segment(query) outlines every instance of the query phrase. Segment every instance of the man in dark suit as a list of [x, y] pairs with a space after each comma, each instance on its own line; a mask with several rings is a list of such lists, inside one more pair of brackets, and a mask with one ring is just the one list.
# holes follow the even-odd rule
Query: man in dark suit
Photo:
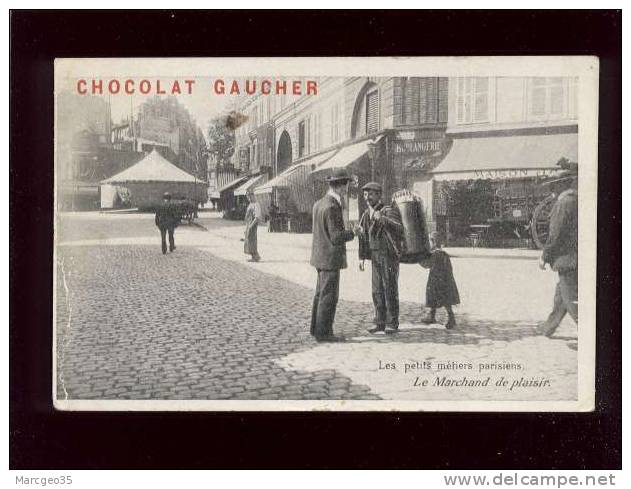
[[398, 331], [399, 319], [399, 299], [398, 288], [399, 266], [403, 228], [400, 213], [396, 206], [384, 205], [382, 201], [382, 186], [376, 182], [370, 182], [362, 187], [368, 208], [362, 215], [358, 226], [360, 270], [364, 271], [364, 260], [369, 259], [372, 263], [372, 296], [375, 309], [375, 327], [367, 330], [371, 333], [381, 332], [392, 333]]
[[555, 193], [558, 189], [558, 185], [565, 184], [566, 188], [559, 194], [550, 214], [550, 224], [548, 238], [544, 247], [539, 268], [544, 269], [548, 263], [553, 270], [557, 272], [559, 277], [555, 292], [553, 310], [546, 321], [538, 327], [538, 332], [548, 337], [553, 334], [566, 314], [570, 314], [574, 321], [578, 324], [578, 200], [576, 168], [573, 168], [557, 181], [552, 184], [557, 186]]
[[155, 220], [156, 226], [160, 229], [161, 239], [162, 253], [166, 255], [167, 251], [166, 236], [168, 232], [169, 239], [169, 251], [172, 252], [176, 249], [174, 241], [174, 229], [179, 223], [179, 215], [177, 215], [176, 209], [171, 200], [171, 196], [169, 192], [165, 192], [163, 196], [163, 201], [156, 211]]
[[329, 185], [329, 189], [326, 195], [315, 203], [313, 210], [313, 230], [311, 264], [317, 271], [317, 283], [313, 303], [310, 333], [320, 342], [328, 342], [343, 341], [342, 337], [333, 336], [333, 325], [339, 294], [340, 269], [347, 268], [346, 251], [346, 243], [354, 238], [354, 232], [345, 229], [343, 217], [343, 202], [348, 190], [350, 176], [345, 169], [337, 169], [326, 179]]

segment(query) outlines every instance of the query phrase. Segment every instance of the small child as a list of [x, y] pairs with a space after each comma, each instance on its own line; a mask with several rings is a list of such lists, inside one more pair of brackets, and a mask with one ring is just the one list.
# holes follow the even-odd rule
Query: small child
[[426, 305], [430, 310], [428, 315], [421, 320], [425, 324], [431, 324], [436, 323], [436, 309], [444, 306], [448, 314], [448, 320], [445, 326], [448, 330], [455, 328], [456, 324], [452, 306], [460, 303], [459, 292], [453, 274], [452, 267], [449, 255], [441, 249], [443, 243], [441, 235], [436, 232], [432, 232], [430, 236], [430, 242], [432, 249], [431, 257], [421, 262], [421, 266], [430, 269], [426, 289]]

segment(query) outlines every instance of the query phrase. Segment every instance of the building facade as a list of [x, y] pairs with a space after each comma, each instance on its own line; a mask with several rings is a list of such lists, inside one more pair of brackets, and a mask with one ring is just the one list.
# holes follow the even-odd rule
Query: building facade
[[430, 172], [442, 159], [450, 147], [446, 132], [448, 113], [448, 79], [433, 77], [325, 77], [317, 80], [317, 94], [295, 96], [287, 94], [254, 96], [244, 100], [237, 109], [246, 116], [247, 123], [236, 130], [235, 166], [250, 175], [266, 173], [270, 178], [255, 189], [255, 193], [265, 212], [273, 209], [304, 225], [297, 226], [308, 230], [312, 204], [326, 191], [325, 177], [336, 167], [346, 167], [355, 178], [346, 208], [351, 220], [357, 220], [365, 205], [358, 191], [369, 180], [379, 181], [384, 187], [384, 198], [388, 199], [395, 190], [414, 187], [416, 182], [428, 180]]
[[545, 179], [559, 170], [557, 163], [562, 157], [578, 162], [578, 114], [577, 79], [558, 77], [551, 78], [501, 77], [463, 77], [449, 79], [447, 136], [452, 140], [452, 147], [446, 158], [431, 170], [431, 179], [418, 185], [416, 189], [428, 204], [428, 213], [432, 227], [445, 235], [450, 245], [465, 245], [476, 244], [505, 247], [527, 247], [532, 245], [530, 225], [534, 209], [549, 193], [547, 187], [541, 185]]

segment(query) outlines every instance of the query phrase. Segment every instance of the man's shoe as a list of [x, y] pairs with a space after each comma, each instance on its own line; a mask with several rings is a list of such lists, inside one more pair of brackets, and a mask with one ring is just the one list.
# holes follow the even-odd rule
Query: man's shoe
[[551, 337], [554, 333], [556, 330], [556, 326], [551, 327], [551, 326], [544, 322], [544, 323], [539, 324], [536, 329], [538, 335], [542, 335], [547, 337]]
[[316, 341], [319, 342], [332, 342], [330, 343], [339, 342], [346, 342], [345, 338], [337, 336], [331, 335], [330, 336], [318, 337], [316, 337]]
[[387, 325], [385, 331], [386, 334], [393, 334], [398, 332], [398, 325], [394, 326], [395, 325]]
[[422, 318], [421, 321], [424, 324], [432, 324], [436, 323], [436, 318], [432, 316], [426, 316]]
[[446, 324], [445, 325], [446, 329], [454, 329], [456, 326], [456, 322], [454, 318], [449, 318]]
[[376, 333], [385, 331], [385, 326], [381, 325], [378, 325], [374, 327], [369, 329], [368, 330], [369, 333], [374, 334]]

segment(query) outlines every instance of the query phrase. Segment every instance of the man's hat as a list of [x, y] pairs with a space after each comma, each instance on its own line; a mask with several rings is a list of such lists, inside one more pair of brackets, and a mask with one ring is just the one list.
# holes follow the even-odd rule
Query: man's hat
[[382, 185], [377, 182], [369, 182], [362, 187], [362, 191], [374, 190], [379, 192], [383, 192]]
[[578, 176], [578, 162], [573, 162], [564, 157], [557, 162], [557, 166], [564, 170], [556, 174], [549, 179], [542, 183], [542, 185], [550, 185], [561, 182], [568, 182], [572, 179]]
[[165, 192], [163, 195], [164, 200], [165, 199], [169, 199], [171, 198], [171, 194], [169, 192]]
[[330, 183], [335, 182], [347, 182], [351, 180], [351, 176], [345, 168], [337, 168], [332, 171], [332, 174], [326, 177], [325, 180]]

